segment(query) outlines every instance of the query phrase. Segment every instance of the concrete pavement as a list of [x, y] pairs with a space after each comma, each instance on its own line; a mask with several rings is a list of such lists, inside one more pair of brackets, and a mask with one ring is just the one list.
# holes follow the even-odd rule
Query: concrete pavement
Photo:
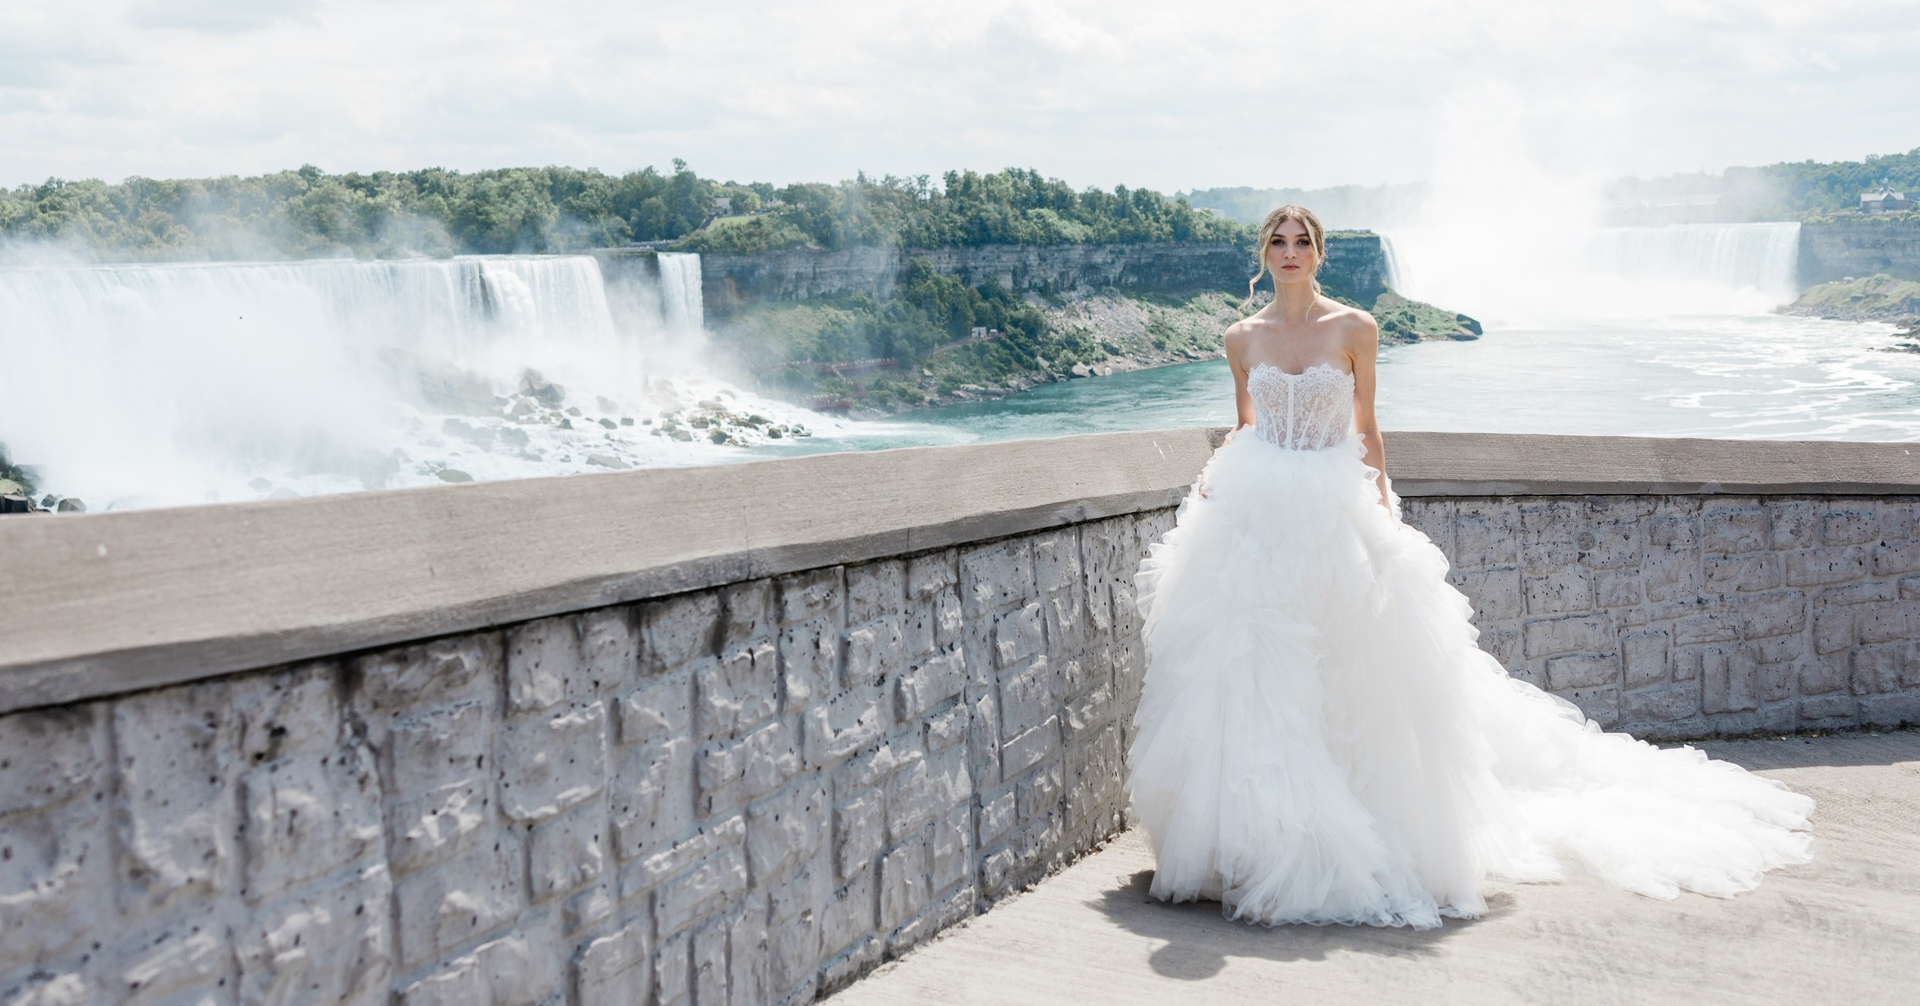
[[1920, 731], [1708, 743], [1708, 751], [1783, 781], [1816, 799], [1814, 862], [1771, 874], [1758, 890], [1728, 901], [1687, 894], [1675, 901], [1652, 900], [1581, 879], [1555, 885], [1501, 885], [1492, 890], [1488, 916], [1427, 932], [1338, 927], [1256, 927], [1224, 920], [1215, 904], [1166, 906], [1145, 894], [1153, 862], [1139, 831], [1130, 832], [1067, 870], [884, 968], [829, 1000], [835, 1006], [907, 1003], [955, 1004], [1388, 1003], [1920, 1003]]

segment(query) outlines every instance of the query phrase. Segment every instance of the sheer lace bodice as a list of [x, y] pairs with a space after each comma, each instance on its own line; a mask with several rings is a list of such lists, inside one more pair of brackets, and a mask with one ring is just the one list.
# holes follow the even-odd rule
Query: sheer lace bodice
[[1300, 450], [1321, 450], [1342, 443], [1353, 430], [1353, 375], [1329, 364], [1315, 364], [1299, 374], [1287, 374], [1271, 364], [1259, 363], [1249, 371], [1247, 385], [1255, 410], [1254, 436], [1284, 448]]

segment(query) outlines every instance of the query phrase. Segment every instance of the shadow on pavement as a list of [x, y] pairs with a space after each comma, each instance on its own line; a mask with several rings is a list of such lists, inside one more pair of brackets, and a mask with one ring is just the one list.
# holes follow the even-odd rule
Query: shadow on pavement
[[[1148, 961], [1156, 973], [1169, 978], [1199, 981], [1218, 975], [1229, 957], [1255, 958], [1279, 962], [1319, 961], [1342, 952], [1397, 958], [1420, 958], [1436, 954], [1440, 943], [1464, 931], [1480, 920], [1447, 920], [1440, 928], [1422, 931], [1399, 927], [1285, 925], [1270, 927], [1226, 919], [1218, 902], [1163, 903], [1149, 894], [1152, 870], [1143, 870], [1119, 879], [1092, 904], [1121, 929], [1165, 944], [1154, 950]], [[1489, 896], [1487, 919], [1496, 918], [1515, 909], [1513, 896], [1496, 892]]]
[[1714, 758], [1727, 760], [1752, 770], [1787, 769], [1814, 767], [1858, 767], [1888, 765], [1904, 762], [1920, 761], [1920, 730], [1859, 731], [1793, 734], [1772, 738], [1702, 741], [1693, 744]]

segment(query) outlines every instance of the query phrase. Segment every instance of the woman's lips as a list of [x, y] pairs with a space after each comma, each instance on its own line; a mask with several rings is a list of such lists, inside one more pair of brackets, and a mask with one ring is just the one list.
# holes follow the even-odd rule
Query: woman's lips
[[1286, 271], [1297, 271], [1300, 267], [1296, 265], [1285, 265], [1281, 268]]

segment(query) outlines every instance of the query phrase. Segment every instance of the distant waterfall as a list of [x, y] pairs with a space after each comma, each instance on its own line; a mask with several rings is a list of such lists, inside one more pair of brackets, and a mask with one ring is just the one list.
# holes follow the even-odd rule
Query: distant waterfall
[[671, 332], [700, 332], [704, 325], [701, 266], [700, 255], [686, 253], [659, 253], [658, 258], [660, 296], [663, 319]]
[[698, 348], [682, 336], [702, 325], [698, 255], [661, 255], [657, 290], [650, 276], [610, 292], [600, 266], [590, 256], [480, 256], [438, 260], [0, 267], [0, 438], [16, 461], [42, 467], [49, 487], [100, 506], [256, 498], [274, 488], [303, 493], [433, 481], [444, 467], [479, 479], [576, 471], [592, 457], [642, 465], [718, 450], [704, 438], [686, 444], [656, 435], [656, 419], [701, 400], [740, 392], [707, 378]]
[[1408, 278], [1396, 252], [1393, 242], [1387, 235], [1381, 233], [1379, 237], [1385, 264], [1384, 282], [1387, 287], [1397, 292], [1401, 291]]
[[1749, 223], [1745, 224], [1694, 224], [1636, 228], [1609, 228], [1599, 231], [1591, 245], [1591, 264], [1606, 273], [1630, 279], [1758, 291], [1781, 301], [1791, 300], [1796, 294], [1800, 223]]
[[1656, 227], [1602, 228], [1526, 215], [1506, 206], [1502, 213], [1395, 231], [1390, 240], [1398, 289], [1409, 296], [1467, 313], [1496, 325], [1578, 325], [1610, 318], [1764, 313], [1796, 297], [1798, 223], [1697, 224]]

